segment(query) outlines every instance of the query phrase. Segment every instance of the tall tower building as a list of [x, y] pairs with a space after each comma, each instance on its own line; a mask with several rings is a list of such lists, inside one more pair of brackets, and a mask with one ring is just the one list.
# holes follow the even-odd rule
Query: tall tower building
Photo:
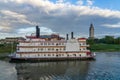
[[90, 24], [89, 33], [89, 39], [94, 39], [94, 28], [93, 24]]

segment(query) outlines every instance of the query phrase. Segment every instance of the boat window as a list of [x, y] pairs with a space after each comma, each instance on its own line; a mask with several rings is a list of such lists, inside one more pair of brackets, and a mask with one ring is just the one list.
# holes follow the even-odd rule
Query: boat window
[[58, 51], [58, 49], [55, 50]]
[[69, 57], [69, 54], [66, 55]]
[[53, 54], [52, 54], [53, 56], [55, 55]]
[[76, 56], [76, 54], [72, 54], [75, 56]]
[[59, 56], [57, 55], [56, 55], [57, 57]]
[[58, 43], [55, 44], [58, 45]]
[[48, 56], [51, 56], [49, 53]]
[[58, 55], [61, 56], [61, 54]]
[[83, 48], [83, 50], [86, 50], [86, 48]]

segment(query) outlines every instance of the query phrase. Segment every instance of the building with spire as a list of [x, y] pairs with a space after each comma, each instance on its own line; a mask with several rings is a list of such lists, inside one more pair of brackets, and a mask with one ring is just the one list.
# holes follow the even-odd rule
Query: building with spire
[[94, 39], [94, 27], [92, 23], [90, 24], [89, 33], [89, 39]]

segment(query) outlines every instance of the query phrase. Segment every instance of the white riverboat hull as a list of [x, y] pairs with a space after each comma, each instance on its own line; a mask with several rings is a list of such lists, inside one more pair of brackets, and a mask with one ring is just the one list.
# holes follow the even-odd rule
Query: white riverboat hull
[[[17, 61], [15, 60], [21, 61], [19, 60], [24, 61], [37, 61], [35, 60], [40, 61], [59, 61], [72, 60], [95, 60], [95, 55], [97, 54], [93, 53], [89, 54], [91, 55], [83, 56], [71, 56], [70, 54], [72, 53], [68, 53], [66, 54], [70, 56], [65, 56], [65, 53], [64, 56], [60, 56], [54, 55], [56, 56], [49, 56], [51, 57], [47, 56], [46, 57], [38, 56], [26, 57], [28, 56], [24, 57], [26, 56], [22, 57], [20, 57], [16, 56], [16, 53], [15, 53], [9, 56], [11, 59], [11, 61]], [[62, 53], [58, 53], [56, 54], [60, 54]], [[75, 53], [71, 54], [73, 55]], [[45, 52], [44, 54], [46, 54]], [[40, 54], [40, 53], [39, 52], [39, 54]], [[42, 52], [42, 54], [43, 54], [43, 53]], [[82, 54], [83, 54], [83, 53], [82, 52]]]

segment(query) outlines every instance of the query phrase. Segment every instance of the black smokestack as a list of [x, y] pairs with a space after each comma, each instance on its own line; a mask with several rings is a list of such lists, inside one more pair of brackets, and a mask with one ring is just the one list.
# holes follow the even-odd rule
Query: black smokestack
[[75, 38], [73, 36], [73, 32], [71, 32], [71, 39]]
[[36, 37], [39, 38], [40, 36], [40, 30], [38, 26], [36, 26]]
[[66, 40], [70, 39], [68, 38], [68, 34], [66, 34]]

